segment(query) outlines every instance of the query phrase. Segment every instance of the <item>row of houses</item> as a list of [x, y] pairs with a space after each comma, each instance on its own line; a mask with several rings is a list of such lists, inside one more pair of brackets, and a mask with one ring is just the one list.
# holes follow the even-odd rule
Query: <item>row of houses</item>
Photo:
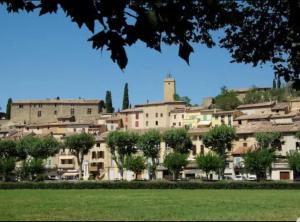
[[[211, 98], [206, 98], [199, 107], [187, 107], [185, 102], [173, 100], [176, 92], [175, 80], [169, 76], [164, 82], [164, 100], [160, 102], [155, 102], [136, 105], [132, 108], [115, 113], [105, 113], [103, 106], [103, 101], [79, 99], [75, 100], [54, 99], [38, 100], [20, 100], [13, 103], [11, 109], [11, 120], [0, 120], [0, 138], [18, 139], [29, 134], [44, 136], [51, 135], [59, 140], [63, 140], [67, 136], [78, 133], [85, 132], [93, 134], [96, 140], [96, 144], [85, 157], [83, 165], [85, 180], [92, 176], [98, 180], [112, 180], [121, 179], [116, 165], [112, 159], [109, 149], [105, 142], [106, 137], [110, 131], [119, 130], [130, 130], [141, 134], [152, 128], [158, 129], [162, 133], [171, 128], [187, 128], [193, 143], [193, 148], [189, 155], [189, 164], [182, 172], [182, 178], [200, 178], [204, 176], [195, 163], [195, 156], [201, 153], [206, 153], [210, 150], [202, 143], [202, 136], [213, 127], [223, 124], [234, 127], [237, 133], [237, 137], [233, 144], [228, 157], [225, 173], [227, 177], [234, 178], [243, 174], [243, 153], [253, 149], [258, 145], [255, 139], [256, 132], [281, 132], [281, 148], [277, 152], [277, 159], [268, 178], [276, 180], [293, 180], [295, 176], [289, 167], [285, 158], [288, 151], [299, 149], [300, 140], [295, 137], [295, 133], [300, 131], [300, 99], [294, 99], [284, 103], [271, 102], [239, 105], [236, 110], [225, 111], [213, 108]], [[62, 150], [55, 156], [47, 159], [45, 163], [50, 177], [71, 179], [78, 178], [78, 167], [76, 159], [68, 150]], [[157, 179], [167, 178], [169, 174], [162, 164], [164, 157], [170, 150], [162, 141], [158, 169], [157, 170]], [[126, 179], [130, 180], [134, 178], [133, 173], [129, 171], [124, 173]], [[148, 179], [148, 173], [147, 169], [138, 177], [142, 179]], [[239, 97], [244, 96], [245, 90], [240, 91]], [[217, 176], [212, 174], [212, 178]]]

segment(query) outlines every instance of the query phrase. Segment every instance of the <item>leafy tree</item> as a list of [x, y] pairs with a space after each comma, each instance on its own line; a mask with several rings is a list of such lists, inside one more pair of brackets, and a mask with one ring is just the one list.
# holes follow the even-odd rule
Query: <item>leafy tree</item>
[[[232, 142], [236, 137], [236, 133], [234, 128], [229, 126], [223, 125], [219, 126], [214, 126], [210, 131], [205, 134], [204, 134], [202, 139], [203, 143], [206, 147], [210, 147], [212, 151], [216, 152], [222, 159], [225, 167], [225, 165], [227, 154], [227, 152], [231, 150]], [[223, 176], [225, 168], [224, 168], [220, 170], [219, 175], [219, 176]]]
[[171, 129], [166, 131], [163, 135], [163, 139], [166, 143], [166, 145], [173, 149], [176, 152], [183, 153], [181, 154], [186, 154], [191, 150], [192, 150], [193, 145], [189, 135], [188, 134], [186, 129], [183, 129], [179, 128], [177, 129]]
[[[97, 32], [89, 39], [93, 44], [93, 48], [102, 50], [106, 49], [111, 52], [111, 59], [118, 64], [121, 69], [125, 68], [128, 62], [125, 47], [132, 45], [140, 40], [148, 47], [161, 52], [161, 44], [179, 45], [178, 55], [189, 64], [189, 57], [193, 50], [191, 43], [203, 44], [210, 48], [216, 45], [216, 43], [230, 52], [234, 62], [251, 64], [255, 66], [270, 61], [273, 65], [276, 75], [283, 76], [286, 81], [294, 79], [295, 87], [299, 86], [300, 58], [300, 26], [298, 20], [300, 9], [298, 2], [293, 0], [281, 1], [266, 0], [262, 1], [235, 0], [229, 1], [158, 1], [146, 0], [141, 2], [136, 0], [124, 1], [113, 0], [109, 1], [102, 0], [96, 1], [89, 0], [83, 1], [72, 1], [58, 0], [49, 2], [44, 0], [38, 1], [20, 0], [16, 1], [6, 0], [1, 0], [0, 4], [6, 4], [8, 11], [13, 12], [38, 10], [41, 16], [47, 13], [56, 13], [60, 8], [80, 27], [85, 24], [92, 33]], [[211, 33], [221, 29], [220, 35], [215, 38], [218, 42], [212, 38]]]
[[257, 91], [257, 89], [256, 88], [252, 88], [251, 90], [246, 93], [244, 98], [243, 101], [244, 104], [252, 104], [257, 103], [264, 102], [264, 96], [262, 92]]
[[296, 151], [289, 151], [287, 154], [287, 158], [290, 168], [293, 170], [294, 174], [294, 178], [295, 176], [300, 174], [300, 153]]
[[10, 119], [11, 117], [11, 108], [12, 100], [10, 97], [7, 102], [6, 113], [6, 119]]
[[191, 99], [187, 96], [182, 96], [182, 97], [178, 94], [174, 94], [174, 100], [177, 101], [181, 101], [185, 102], [187, 106], [192, 106], [191, 103]]
[[108, 113], [113, 113], [114, 111], [114, 109], [112, 103], [112, 98], [111, 91], [106, 91], [106, 100], [105, 105], [107, 114]]
[[126, 156], [125, 160], [125, 164], [124, 165], [126, 169], [134, 172], [135, 174], [135, 180], [137, 180], [137, 178], [138, 174], [142, 172], [146, 167], [145, 163], [145, 159], [141, 156], [137, 156], [131, 155], [130, 156]]
[[279, 76], [277, 79], [277, 88], [281, 88], [281, 81]]
[[156, 179], [156, 175], [157, 159], [159, 158], [160, 148], [161, 136], [158, 130], [152, 129], [140, 136], [138, 146], [141, 150], [146, 158], [147, 158], [151, 159], [150, 178], [152, 179]]
[[236, 92], [229, 90], [228, 90], [225, 86], [221, 88], [221, 93], [217, 96], [214, 99], [216, 108], [219, 108], [225, 110], [232, 110], [234, 109], [241, 104], [241, 103], [237, 96]]
[[196, 160], [198, 167], [205, 172], [207, 179], [208, 180], [209, 180], [209, 176], [208, 176], [210, 172], [214, 172], [219, 173], [219, 170], [224, 168], [224, 162], [218, 155], [211, 152], [208, 153], [204, 155], [204, 154], [197, 155]]
[[180, 172], [188, 163], [187, 156], [188, 158], [188, 155], [177, 152], [173, 152], [168, 154], [167, 154], [164, 159], [164, 165], [173, 175], [173, 180], [177, 180]]
[[0, 140], [0, 172], [2, 175], [2, 180], [6, 182], [7, 178], [15, 168], [15, 164], [17, 159], [18, 154], [15, 141], [9, 140]]
[[275, 150], [280, 148], [281, 147], [281, 143], [280, 139], [281, 137], [281, 133], [277, 132], [264, 132], [262, 133], [256, 133], [255, 135], [256, 141], [257, 141], [260, 148], [269, 148]]
[[267, 171], [271, 172], [272, 163], [273, 163], [275, 159], [275, 155], [273, 151], [268, 149], [258, 149], [258, 150], [251, 152], [246, 153], [243, 158], [244, 158], [245, 171], [248, 173], [251, 173], [256, 175], [258, 181], [262, 179], [266, 179], [266, 173]]
[[69, 151], [77, 158], [77, 162], [79, 167], [79, 178], [81, 181], [82, 177], [82, 165], [84, 157], [84, 155], [87, 155], [90, 150], [95, 144], [95, 140], [94, 136], [86, 133], [80, 133], [82, 134], [77, 134], [66, 137], [65, 142], [65, 147], [71, 150]]
[[137, 134], [130, 132], [125, 131], [125, 132], [118, 131], [114, 131], [109, 133], [106, 139], [106, 142], [110, 150], [112, 157], [116, 164], [120, 173], [122, 180], [123, 180], [124, 169], [125, 165], [125, 157], [130, 155], [136, 153], [137, 149], [136, 146], [138, 142], [139, 137]]
[[128, 83], [126, 83], [124, 87], [123, 101], [122, 110], [130, 108], [129, 107], [129, 98], [128, 87]]

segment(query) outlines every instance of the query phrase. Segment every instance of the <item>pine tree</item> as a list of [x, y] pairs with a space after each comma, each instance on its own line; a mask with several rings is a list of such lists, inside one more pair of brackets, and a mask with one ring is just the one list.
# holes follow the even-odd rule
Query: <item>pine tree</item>
[[273, 82], [273, 89], [277, 88], [276, 85], [276, 81], [274, 77]]
[[105, 102], [106, 112], [109, 113], [113, 113], [114, 111], [114, 109], [112, 103], [112, 96], [111, 91], [106, 91], [106, 104]]
[[6, 119], [10, 119], [11, 117], [11, 108], [12, 100], [10, 97], [7, 102], [6, 115]]
[[129, 100], [128, 87], [128, 83], [126, 83], [124, 87], [123, 101], [122, 110], [130, 108], [129, 107]]
[[277, 79], [277, 88], [281, 88], [281, 81], [279, 76]]

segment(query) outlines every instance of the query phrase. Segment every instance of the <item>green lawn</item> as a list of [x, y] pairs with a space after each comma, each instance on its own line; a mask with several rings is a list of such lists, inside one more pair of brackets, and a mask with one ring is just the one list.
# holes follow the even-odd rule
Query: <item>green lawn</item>
[[113, 190], [103, 189], [101, 190], [0, 190], [0, 220], [289, 220], [296, 221], [296, 217], [300, 217], [300, 191], [292, 190], [126, 190]]

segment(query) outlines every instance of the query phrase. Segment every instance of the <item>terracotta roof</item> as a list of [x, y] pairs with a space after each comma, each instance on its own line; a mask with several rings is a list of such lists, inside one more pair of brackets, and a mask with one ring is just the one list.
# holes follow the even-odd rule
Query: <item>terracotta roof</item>
[[232, 150], [231, 154], [234, 155], [240, 155], [245, 154], [250, 151], [255, 151], [256, 149], [256, 147], [252, 146], [248, 147], [237, 147]]
[[141, 109], [135, 108], [131, 108], [129, 109], [125, 109], [121, 111], [120, 112], [120, 113], [124, 113], [137, 112], [143, 112], [143, 110]]
[[241, 111], [237, 110], [233, 110], [227, 111], [219, 110], [221, 111], [217, 111], [212, 114], [214, 115], [218, 115], [227, 114], [231, 114], [236, 113]]
[[274, 105], [276, 103], [273, 101], [271, 102], [258, 103], [252, 104], [246, 104], [240, 105], [236, 108], [239, 109], [243, 109], [257, 107], [270, 107]]
[[203, 134], [208, 132], [211, 128], [209, 127], [202, 127], [200, 128], [193, 128], [188, 130], [188, 133], [191, 134]]
[[250, 134], [260, 132], [298, 132], [300, 129], [300, 124], [298, 123], [278, 124], [274, 124], [268, 121], [265, 121], [261, 122], [257, 122], [249, 123], [246, 125], [241, 125], [237, 127], [236, 128], [236, 133], [239, 134]]
[[290, 118], [289, 117], [291, 118], [294, 117], [298, 116], [296, 115], [298, 114], [294, 112], [292, 113], [282, 114], [276, 115], [278, 114], [272, 114], [270, 118], [273, 119]]
[[278, 103], [274, 105], [271, 110], [283, 110], [287, 108], [288, 108], [288, 103]]
[[271, 114], [259, 114], [261, 115], [257, 114], [253, 114], [249, 115], [242, 115], [234, 119], [237, 120], [246, 120], [261, 119], [269, 119], [271, 116]]
[[17, 100], [12, 103], [12, 105], [23, 104], [98, 104], [102, 101], [101, 100], [93, 99], [87, 99], [89, 100], [83, 99], [45, 99], [41, 100]]
[[264, 90], [269, 90], [272, 88], [268, 87], [257, 87], [253, 88], [245, 88], [233, 89], [229, 89], [235, 92], [244, 93], [242, 92], [247, 92], [251, 90], [255, 89], [259, 91]]
[[133, 107], [137, 108], [140, 107], [153, 106], [168, 105], [183, 105], [187, 104], [183, 101], [165, 101], [161, 102], [155, 102], [143, 104], [138, 104]]

